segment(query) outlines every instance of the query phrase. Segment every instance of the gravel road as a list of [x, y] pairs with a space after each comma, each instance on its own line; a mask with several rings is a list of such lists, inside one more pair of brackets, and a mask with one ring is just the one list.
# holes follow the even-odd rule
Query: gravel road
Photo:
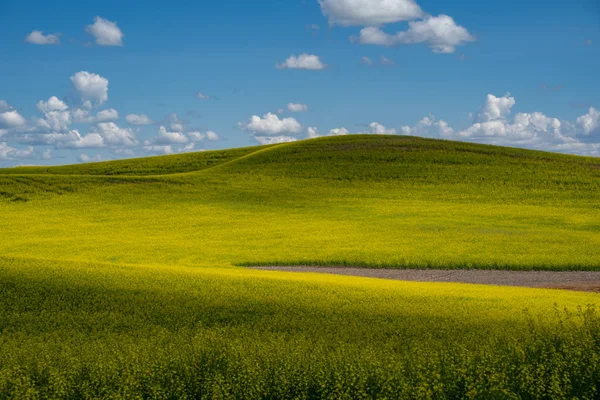
[[409, 270], [354, 268], [349, 267], [255, 267], [255, 269], [295, 272], [323, 273], [397, 280], [427, 282], [449, 282], [511, 286], [559, 289], [595, 292], [600, 294], [600, 271], [570, 271], [566, 272], [546, 271], [510, 271], [488, 270]]

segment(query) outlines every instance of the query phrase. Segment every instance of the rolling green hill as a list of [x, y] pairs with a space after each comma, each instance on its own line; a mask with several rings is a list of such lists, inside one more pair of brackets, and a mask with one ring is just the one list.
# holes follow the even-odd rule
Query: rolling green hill
[[219, 398], [279, 399], [284, 398], [597, 398], [600, 391], [600, 296], [563, 291], [450, 284], [396, 282], [372, 279], [258, 271], [242, 267], [250, 265], [356, 265], [364, 267], [600, 270], [600, 159], [401, 136], [353, 135], [258, 147], [56, 167], [25, 167], [0, 170], [0, 398]]
[[0, 243], [1, 253], [19, 258], [25, 249], [29, 255], [49, 255], [53, 258], [84, 261], [200, 265], [207, 262], [230, 265], [297, 264], [360, 265], [376, 267], [546, 269], [600, 269], [600, 159], [410, 137], [357, 135], [325, 138], [271, 146], [47, 168], [31, 167], [0, 170], [0, 196], [6, 211], [1, 217], [7, 238]]

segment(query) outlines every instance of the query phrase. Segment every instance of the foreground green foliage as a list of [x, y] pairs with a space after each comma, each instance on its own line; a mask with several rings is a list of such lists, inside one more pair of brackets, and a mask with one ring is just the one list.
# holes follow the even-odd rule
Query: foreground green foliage
[[370, 267], [553, 269], [600, 270], [600, 160], [470, 144], [390, 136], [353, 136], [328, 138], [272, 146], [50, 168], [32, 167], [0, 170], [0, 398], [309, 398], [598, 398], [600, 394], [600, 303], [598, 295], [559, 291], [444, 284], [391, 282], [382, 280], [258, 271], [235, 266], [264, 264], [359, 265]]
[[[0, 271], [2, 290], [0, 337], [0, 398], [433, 398], [597, 398], [600, 388], [600, 321], [598, 296], [558, 291], [498, 288], [478, 286], [408, 283], [326, 276], [282, 274], [232, 269], [114, 266], [110, 265], [3, 259]], [[577, 310], [578, 303], [591, 305]]]

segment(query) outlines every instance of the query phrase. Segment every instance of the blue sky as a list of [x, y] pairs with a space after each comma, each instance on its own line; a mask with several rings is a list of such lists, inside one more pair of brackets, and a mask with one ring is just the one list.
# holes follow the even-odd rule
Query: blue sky
[[93, 3], [75, 1], [49, 2], [3, 0], [0, 9], [0, 166], [25, 165], [50, 165], [281, 142], [331, 134], [374, 133], [406, 134], [522, 147], [600, 157], [600, 4], [594, 0], [529, 2], [508, 0], [502, 2], [419, 0], [290, 0], [209, 2], [205, 1], [147, 2], [141, 5], [111, 0]]

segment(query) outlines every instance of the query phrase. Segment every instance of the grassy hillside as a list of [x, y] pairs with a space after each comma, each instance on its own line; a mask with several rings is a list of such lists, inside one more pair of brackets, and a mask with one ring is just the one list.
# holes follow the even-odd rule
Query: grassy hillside
[[391, 282], [371, 279], [258, 271], [235, 266], [255, 264], [285, 264], [362, 265], [370, 267], [549, 269], [600, 269], [600, 160], [497, 147], [394, 136], [351, 136], [325, 138], [273, 146], [49, 168], [20, 168], [0, 170], [0, 398], [268, 398], [597, 398], [600, 391], [600, 296], [561, 291], [450, 284]]
[[[394, 136], [352, 136], [326, 138], [273, 146], [217, 152], [211, 152], [43, 169], [26, 169], [34, 174], [14, 174], [22, 169], [0, 170], [0, 195], [4, 199], [0, 222], [5, 229], [0, 251], [7, 256], [42, 255], [60, 260], [197, 265], [208, 261], [219, 265], [280, 264], [319, 264], [403, 267], [537, 269], [600, 269], [600, 160], [594, 159], [480, 145]], [[157, 166], [173, 162], [166, 175], [155, 175]], [[144, 171], [138, 176], [116, 173], [125, 170]], [[193, 166], [199, 170], [178, 174], [170, 172], [188, 170]], [[66, 170], [73, 175], [59, 175]], [[102, 173], [108, 176], [84, 175]]]

